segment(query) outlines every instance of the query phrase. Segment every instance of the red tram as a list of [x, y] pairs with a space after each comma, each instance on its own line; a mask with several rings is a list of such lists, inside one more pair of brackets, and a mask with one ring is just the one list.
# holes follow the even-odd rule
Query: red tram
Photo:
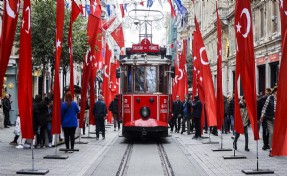
[[120, 108], [123, 124], [122, 134], [124, 137], [143, 136], [149, 135], [163, 137], [168, 137], [168, 120], [171, 113], [170, 111], [171, 107], [171, 78], [174, 77], [171, 57], [166, 56], [166, 48], [161, 48], [157, 45], [151, 44], [147, 38], [144, 38], [140, 44], [135, 44], [130, 48], [126, 48], [126, 56], [120, 60], [120, 68], [117, 72], [117, 77], [119, 77], [121, 82], [120, 91]]

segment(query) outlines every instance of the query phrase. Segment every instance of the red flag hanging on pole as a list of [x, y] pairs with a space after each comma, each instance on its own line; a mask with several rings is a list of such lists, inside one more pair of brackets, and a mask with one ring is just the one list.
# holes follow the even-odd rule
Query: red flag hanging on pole
[[198, 86], [197, 79], [197, 72], [199, 71], [198, 64], [198, 60], [196, 56], [196, 52], [194, 52], [198, 49], [196, 48], [197, 46], [197, 37], [196, 37], [197, 35], [195, 30], [192, 35], [193, 37], [192, 44], [193, 60], [193, 75], [192, 79], [193, 77], [192, 84], [192, 99], [194, 99], [194, 97], [197, 93], [198, 88], [196, 87]]
[[[249, 117], [252, 127], [254, 136], [254, 140], [258, 140], [259, 137], [257, 121], [256, 92], [255, 65], [255, 61], [253, 41], [252, 18], [250, 7], [250, 3], [249, 0], [241, 1], [237, 0], [236, 3], [235, 18], [234, 29], [235, 27], [237, 45], [236, 62], [236, 78], [236, 84], [240, 77], [242, 85], [243, 90]], [[243, 129], [236, 129], [239, 122], [236, 125], [236, 121], [242, 121], [240, 114], [237, 114], [235, 110], [235, 131], [239, 132]], [[235, 92], [235, 97], [239, 96], [237, 92], [238, 88], [237, 85], [235, 88], [236, 94]], [[237, 102], [235, 98], [235, 106], [239, 106]]]
[[[85, 57], [83, 72], [83, 77], [81, 95], [81, 101], [80, 118], [79, 127], [82, 128], [83, 128], [84, 123], [84, 119], [86, 106], [87, 94], [88, 86], [90, 81], [92, 70], [94, 55], [94, 51], [97, 37], [98, 27], [99, 29], [100, 20], [99, 18], [92, 14], [89, 15], [87, 30], [88, 42], [90, 46], [90, 49], [87, 53]], [[90, 118], [92, 117], [94, 116], [90, 116]]]
[[279, 75], [279, 79], [278, 83], [277, 96], [276, 110], [275, 114], [274, 129], [272, 144], [272, 156], [287, 156], [287, 121], [286, 119], [287, 113], [286, 109], [287, 105], [287, 94], [283, 92], [287, 90], [287, 58], [286, 60], [287, 54], [287, 9], [287, 1], [282, 0], [280, 4], [281, 24], [282, 47], [282, 54]]
[[52, 128], [52, 134], [60, 134], [61, 132], [61, 110], [60, 91], [60, 87], [59, 72], [60, 62], [62, 47], [62, 38], [64, 22], [64, 9], [65, 5], [64, 0], [57, 0], [56, 15], [56, 52], [55, 61], [54, 72], [55, 70], [54, 83], [53, 105], [53, 109]]
[[176, 60], [174, 63], [174, 70], [175, 78], [173, 79], [172, 86], [172, 100], [176, 100], [176, 96], [178, 91], [178, 84], [177, 77], [178, 77], [177, 75], [179, 71], [178, 70], [179, 64]]
[[[106, 42], [106, 50], [105, 61], [103, 71], [103, 90], [104, 102], [106, 103], [107, 107], [111, 101], [110, 91], [109, 87], [110, 81], [110, 62], [112, 55], [112, 51], [111, 51], [109, 46]], [[110, 122], [112, 121], [112, 117], [110, 111], [108, 114], [108, 121]]]
[[91, 117], [94, 117], [93, 113], [93, 109], [95, 101], [95, 80], [96, 74], [95, 59], [96, 61], [95, 56], [95, 52], [91, 52], [92, 57], [91, 64], [91, 73], [90, 73], [91, 75], [89, 80], [90, 86], [90, 100], [89, 117], [90, 117], [89, 120], [89, 124], [91, 125], [95, 125], [95, 119]]
[[90, 10], [91, 8], [90, 13], [91, 14], [99, 18], [101, 18], [102, 9], [101, 8], [100, 0], [90, 0]]
[[222, 88], [222, 38], [221, 23], [220, 18], [218, 12], [218, 4], [216, 1], [216, 6], [217, 24], [217, 32], [218, 36], [217, 47], [217, 84], [216, 88], [217, 94], [216, 98], [217, 104], [216, 102], [217, 108], [217, 127], [218, 129], [222, 129], [222, 126], [224, 118], [224, 104]]
[[124, 46], [124, 36], [122, 26], [122, 24], [120, 24], [111, 34], [111, 35], [114, 39], [116, 43], [117, 43], [120, 48], [120, 51]]
[[19, 64], [18, 83], [18, 102], [19, 112], [21, 119], [20, 121], [21, 125], [21, 132], [22, 138], [29, 139], [33, 139], [34, 137], [33, 125], [32, 100], [32, 58], [31, 37], [32, 39], [31, 32], [31, 11], [30, 0], [24, 0], [24, 3], [22, 17], [22, 24], [20, 32]]
[[120, 4], [120, 9], [122, 17], [123, 19], [125, 15], [124, 8], [124, 4]]
[[[4, 7], [2, 25], [1, 43], [0, 48], [0, 67], [1, 65], [0, 73], [0, 84], [2, 87], [4, 79], [4, 78], [8, 64], [10, 57], [11, 52], [13, 45], [14, 37], [16, 29], [17, 22], [20, 3], [20, 1], [18, 0], [5, 0], [4, 3]], [[2, 91], [0, 91], [0, 96], [2, 96]]]
[[178, 77], [178, 95], [180, 95], [180, 97], [183, 101], [185, 95], [188, 93], [188, 82], [187, 78], [186, 61], [187, 44], [187, 40], [185, 38], [183, 41], [183, 48], [179, 58], [179, 71], [180, 75]]
[[168, 0], [169, 5], [170, 3], [171, 11], [171, 15], [172, 17], [176, 17], [176, 14], [172, 4], [171, 0]]
[[91, 52], [92, 51], [88, 50], [85, 56], [85, 58], [83, 64], [82, 82], [81, 97], [81, 104], [80, 115], [79, 128], [83, 128], [84, 123], [84, 119], [86, 106], [87, 96], [88, 84], [90, 79], [91, 71], [91, 58], [92, 60]]
[[196, 56], [199, 56], [200, 62], [198, 62], [200, 65], [200, 74], [199, 81], [202, 81], [202, 86], [204, 95], [204, 99], [200, 98], [202, 99], [205, 105], [208, 126], [217, 126], [217, 122], [216, 115], [217, 115], [216, 110], [216, 106], [214, 106], [216, 103], [214, 87], [212, 80], [212, 78], [209, 61], [208, 60], [206, 51], [200, 30], [199, 25], [195, 16], [195, 22], [197, 37], [198, 47], [196, 52], [198, 52]]
[[81, 12], [81, 10], [75, 2], [76, 1], [72, 0], [72, 6], [71, 13], [70, 24], [68, 36], [68, 45], [69, 49], [70, 65], [70, 89], [73, 99], [74, 97], [74, 80], [73, 63], [73, 58], [72, 41], [72, 31], [73, 23]]

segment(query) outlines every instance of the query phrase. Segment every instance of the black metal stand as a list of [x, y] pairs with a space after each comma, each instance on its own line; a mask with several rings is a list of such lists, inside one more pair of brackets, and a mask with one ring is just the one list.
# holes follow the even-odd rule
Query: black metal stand
[[88, 144], [88, 142], [82, 142], [81, 139], [81, 127], [80, 129], [79, 132], [80, 130], [79, 135], [79, 141], [75, 142], [75, 144]]
[[55, 147], [55, 155], [49, 155], [42, 157], [45, 159], [66, 159], [70, 156], [61, 156], [57, 154], [57, 144], [58, 134], [56, 134]]
[[257, 147], [257, 168], [254, 170], [249, 170], [251, 169], [247, 170], [242, 170], [243, 173], [247, 175], [254, 174], [274, 174], [274, 171], [273, 170], [265, 169], [259, 169], [259, 164], [258, 149], [258, 140], [256, 141]]
[[[81, 138], [91, 138], [89, 139], [93, 138], [97, 138], [95, 137], [93, 137], [89, 135], [93, 133], [91, 132], [90, 131], [90, 126], [89, 124], [88, 131], [88, 136], [84, 136]], [[95, 133], [94, 132], [94, 134], [95, 134]]]
[[213, 152], [224, 151], [232, 151], [232, 149], [229, 149], [223, 148], [223, 131], [221, 131], [221, 147], [217, 149], [212, 149]]
[[33, 139], [31, 143], [32, 159], [32, 169], [23, 169], [19, 171], [16, 172], [16, 174], [20, 174], [31, 175], [44, 175], [48, 173], [50, 171], [46, 169], [35, 169], [34, 166], [34, 158], [33, 141]]
[[[234, 154], [232, 155], [227, 156], [223, 156], [224, 159], [246, 159], [247, 157], [243, 155], [235, 155], [235, 145], [234, 144], [236, 143], [233, 142], [233, 146]], [[235, 142], [235, 137], [234, 140]]]
[[79, 149], [66, 149], [63, 148], [59, 149], [59, 151], [63, 151], [67, 152], [70, 151], [75, 151], [79, 152]]
[[219, 142], [212, 142], [210, 138], [210, 129], [209, 132], [209, 138], [208, 136], [209, 140], [208, 142], [202, 142], [202, 144], [219, 144]]

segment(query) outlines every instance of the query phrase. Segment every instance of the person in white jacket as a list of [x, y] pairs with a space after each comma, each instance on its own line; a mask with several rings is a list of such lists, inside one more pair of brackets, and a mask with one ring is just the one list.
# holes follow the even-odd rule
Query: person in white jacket
[[15, 135], [14, 140], [11, 142], [9, 143], [12, 145], [16, 145], [19, 143], [17, 142], [21, 134], [21, 127], [20, 120], [20, 116], [18, 115], [16, 120], [14, 133]]

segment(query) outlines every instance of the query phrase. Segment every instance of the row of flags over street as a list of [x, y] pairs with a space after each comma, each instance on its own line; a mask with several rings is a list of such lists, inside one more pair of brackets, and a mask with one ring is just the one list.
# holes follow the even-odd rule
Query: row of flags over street
[[[193, 33], [192, 50], [193, 60], [193, 96], [198, 95], [203, 103], [201, 126], [204, 126], [204, 117], [206, 116], [208, 126], [217, 126], [218, 129], [221, 130], [224, 118], [224, 105], [222, 89], [222, 43], [221, 24], [216, 3], [217, 27], [217, 32], [218, 36], [217, 43], [217, 81], [216, 94], [213, 84], [211, 70], [199, 25], [196, 16], [194, 16], [195, 30]], [[234, 103], [239, 102], [238, 91], [239, 86], [237, 81], [241, 81], [249, 117], [254, 135], [254, 140], [259, 140], [259, 134], [257, 116], [257, 109], [256, 88], [255, 65], [255, 60], [253, 40], [252, 19], [251, 9], [249, 0], [244, 1], [236, 0], [234, 27], [237, 47], [236, 52], [235, 91]], [[287, 70], [281, 68], [287, 68], [287, 1], [281, 0], [279, 4], [281, 19], [282, 54], [278, 85], [277, 102], [275, 117], [272, 147], [272, 156], [287, 156], [287, 119], [286, 121], [287, 111], [283, 109], [287, 107], [287, 94], [283, 94], [287, 89]], [[178, 94], [182, 99], [187, 92], [186, 55], [186, 50], [184, 49], [179, 53], [175, 62], [175, 78], [173, 82], [173, 92], [172, 90], [173, 100]], [[240, 111], [239, 104], [235, 103], [234, 121], [234, 127], [236, 132], [243, 134], [244, 132]], [[183, 48], [186, 48], [186, 42], [184, 39], [183, 44]]]

